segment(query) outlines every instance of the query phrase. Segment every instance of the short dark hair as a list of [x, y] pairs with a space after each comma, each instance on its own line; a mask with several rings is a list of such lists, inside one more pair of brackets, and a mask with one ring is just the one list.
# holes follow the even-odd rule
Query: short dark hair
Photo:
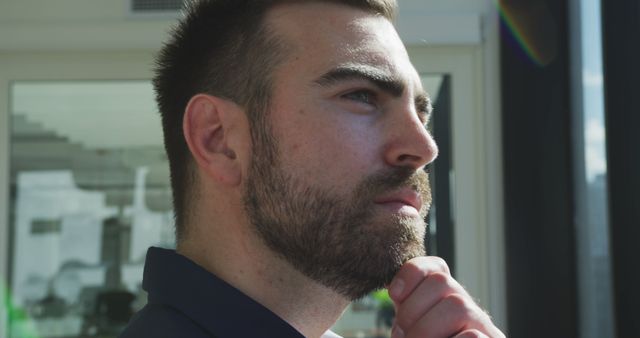
[[287, 43], [271, 32], [263, 23], [265, 15], [273, 6], [290, 3], [321, 2], [341, 4], [381, 15], [392, 21], [395, 17], [396, 0], [193, 0], [187, 3], [184, 16], [173, 30], [170, 39], [162, 48], [157, 58], [153, 83], [162, 120], [165, 147], [169, 161], [176, 228], [176, 236], [179, 242], [185, 235], [189, 201], [194, 195], [195, 167], [183, 134], [182, 123], [185, 109], [190, 99], [196, 94], [205, 93], [230, 100], [244, 108], [253, 128], [259, 127], [269, 106], [271, 94], [271, 75], [275, 67], [286, 59]]

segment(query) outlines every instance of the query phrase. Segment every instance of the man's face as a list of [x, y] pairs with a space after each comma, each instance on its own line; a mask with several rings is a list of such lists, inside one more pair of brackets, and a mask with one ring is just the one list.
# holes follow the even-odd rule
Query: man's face
[[424, 253], [425, 218], [431, 199], [427, 176], [421, 168], [435, 158], [438, 149], [425, 128], [428, 102], [421, 88], [420, 81], [393, 26], [384, 18], [339, 5], [317, 3], [281, 6], [267, 15], [267, 24], [294, 47], [287, 59], [273, 74], [274, 89], [266, 127], [252, 130], [255, 141], [253, 159], [245, 188], [245, 206], [251, 222], [267, 245], [305, 275], [351, 299], [356, 299], [389, 282], [404, 261]]

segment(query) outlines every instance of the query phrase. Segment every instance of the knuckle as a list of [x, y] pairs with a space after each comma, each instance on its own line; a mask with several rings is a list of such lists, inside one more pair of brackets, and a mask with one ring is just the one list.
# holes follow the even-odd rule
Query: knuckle
[[405, 338], [419, 338], [432, 337], [433, 335], [433, 328], [429, 326], [427, 322], [421, 321], [420, 321], [411, 327], [410, 332], [408, 332], [408, 336]]
[[494, 326], [493, 328], [495, 332], [492, 332], [491, 335], [492, 338], [506, 338], [506, 335], [500, 330], [496, 327]]
[[453, 293], [446, 296], [443, 302], [445, 302], [447, 306], [458, 313], [464, 314], [465, 316], [470, 314], [473, 312], [473, 308], [467, 298], [457, 293]]
[[411, 275], [416, 277], [425, 275], [423, 271], [426, 264], [423, 262], [418, 260], [414, 260], [406, 263], [405, 263], [404, 267], [405, 271]]
[[443, 272], [449, 275], [450, 274], [450, 270], [445, 260], [440, 257], [434, 256], [431, 257], [432, 262], [431, 263], [437, 266], [439, 271]]
[[403, 329], [407, 329], [414, 326], [414, 324], [419, 322], [420, 318], [423, 314], [419, 311], [414, 311], [410, 309], [408, 310], [402, 308], [396, 313], [395, 321], [396, 325]]
[[417, 257], [410, 260], [404, 263], [401, 272], [406, 276], [410, 278], [423, 278], [430, 274], [435, 273], [443, 273], [450, 276], [450, 270], [445, 260], [439, 257], [435, 256], [429, 256], [427, 257]]
[[487, 337], [483, 333], [478, 330], [474, 329], [470, 329], [472, 330], [467, 330], [456, 336], [456, 338], [478, 338]]
[[405, 329], [406, 328], [410, 327], [412, 322], [416, 319], [410, 316], [410, 314], [406, 313], [403, 311], [399, 311], [396, 316], [395, 319], [395, 324], [401, 328]]
[[428, 276], [428, 278], [432, 283], [445, 285], [449, 287], [450, 287], [451, 282], [450, 281], [450, 276], [444, 273], [440, 272], [435, 272]]

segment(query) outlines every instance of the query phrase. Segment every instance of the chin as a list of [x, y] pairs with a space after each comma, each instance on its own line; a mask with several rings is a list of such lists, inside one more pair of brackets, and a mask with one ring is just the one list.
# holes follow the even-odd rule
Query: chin
[[[426, 224], [420, 216], [395, 215], [391, 217], [386, 217], [384, 221], [380, 220], [367, 229], [368, 234], [363, 234], [360, 244], [363, 251], [368, 252], [366, 261], [355, 262], [352, 272], [359, 272], [363, 274], [357, 278], [362, 288], [354, 288], [349, 296], [353, 299], [358, 299], [373, 291], [383, 288], [390, 283], [405, 262], [409, 260], [426, 254], [425, 239]], [[352, 260], [356, 257], [350, 257], [345, 260]]]

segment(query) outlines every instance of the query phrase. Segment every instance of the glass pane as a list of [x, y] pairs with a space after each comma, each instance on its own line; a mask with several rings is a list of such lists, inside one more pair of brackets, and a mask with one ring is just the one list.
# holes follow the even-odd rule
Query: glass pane
[[11, 87], [11, 295], [14, 308], [24, 315], [11, 318], [11, 337], [69, 337], [88, 336], [115, 337], [128, 321], [131, 314], [146, 303], [146, 296], [140, 288], [146, 249], [152, 245], [170, 247], [174, 246], [173, 219], [171, 207], [168, 166], [162, 143], [160, 120], [156, 111], [151, 84], [147, 81], [65, 82], [14, 82]]
[[[389, 338], [394, 316], [393, 304], [386, 291], [382, 290], [371, 294], [361, 300], [352, 303], [331, 330], [346, 338]], [[427, 235], [426, 243], [429, 254], [440, 254], [437, 250], [447, 250], [446, 243], [438, 240], [438, 234], [436, 226], [436, 210], [449, 210], [449, 206], [441, 205], [437, 203], [448, 203], [448, 198], [441, 199], [436, 196], [434, 184], [436, 180], [436, 175], [442, 172], [446, 179], [442, 179], [447, 191], [441, 191], [441, 196], [449, 196], [449, 173], [451, 169], [447, 161], [443, 161], [440, 168], [435, 168], [435, 165], [429, 169], [432, 189], [434, 196], [434, 203], [428, 216], [429, 231]], [[442, 102], [449, 100], [450, 83], [447, 75], [435, 74], [425, 74], [421, 76], [424, 88], [430, 94], [434, 110], [434, 117], [431, 121], [430, 129], [434, 130], [436, 121], [444, 121], [448, 124], [440, 129], [448, 131], [442, 136], [448, 138], [449, 119], [436, 119], [435, 116], [450, 116], [450, 102]], [[443, 149], [440, 140], [436, 139], [439, 144], [441, 154], [450, 150]], [[442, 156], [435, 163], [440, 163]], [[441, 246], [436, 248], [436, 243]]]
[[574, 56], [575, 62], [581, 65], [579, 80], [575, 83], [576, 91], [577, 109], [573, 116], [576, 139], [574, 147], [576, 155], [574, 162], [576, 170], [575, 189], [578, 277], [580, 309], [579, 313], [581, 337], [589, 338], [614, 336], [614, 323], [611, 274], [611, 258], [609, 246], [608, 201], [606, 139], [605, 124], [601, 18], [600, 1], [576, 0], [576, 5], [579, 9], [579, 26], [573, 36], [580, 42], [580, 53]]

